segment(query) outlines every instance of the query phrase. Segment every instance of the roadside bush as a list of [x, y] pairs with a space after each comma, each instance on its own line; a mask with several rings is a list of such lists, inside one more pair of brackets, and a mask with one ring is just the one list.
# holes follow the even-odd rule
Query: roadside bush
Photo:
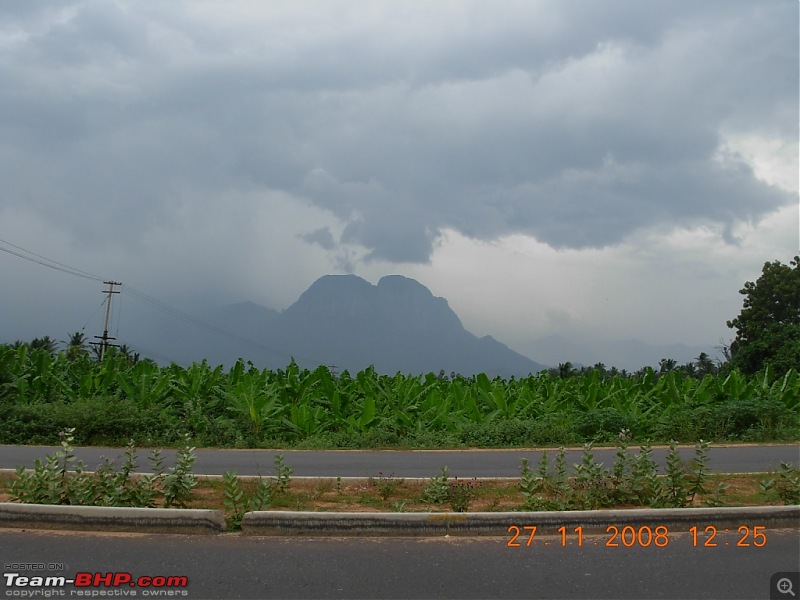
[[688, 442], [704, 436], [708, 439], [720, 439], [719, 428], [714, 421], [712, 407], [706, 406], [695, 407], [689, 406], [674, 406], [660, 416], [654, 429], [654, 440], [675, 440], [679, 442]]
[[408, 447], [421, 449], [428, 448], [455, 447], [458, 445], [458, 439], [454, 433], [448, 432], [420, 431], [413, 434], [405, 439], [405, 443]]
[[777, 400], [759, 398], [754, 400], [745, 400], [727, 403], [721, 406], [718, 418], [727, 424], [730, 429], [730, 433], [727, 437], [744, 440], [759, 441], [771, 440], [780, 438], [783, 432], [788, 430], [797, 425], [798, 415], [787, 408], [785, 404]]
[[27, 470], [22, 467], [16, 468], [16, 478], [10, 482], [8, 489], [13, 501], [26, 503], [71, 505], [153, 507], [160, 497], [165, 507], [185, 507], [197, 482], [191, 472], [195, 457], [194, 448], [185, 445], [178, 450], [176, 465], [166, 474], [162, 466], [163, 460], [158, 451], [152, 452], [150, 457], [153, 475], [134, 475], [137, 465], [136, 449], [131, 442], [126, 448], [123, 462], [119, 469], [107, 457], [93, 473], [87, 471], [85, 465], [75, 457], [73, 445], [75, 441], [74, 430], [66, 429], [60, 433], [61, 448], [44, 459], [36, 459], [33, 470]]
[[771, 501], [780, 500], [786, 505], [800, 504], [800, 471], [790, 463], [781, 462], [781, 471], [770, 478], [760, 482], [760, 488], [763, 495], [767, 500]]
[[458, 439], [460, 443], [471, 447], [512, 447], [516, 446], [523, 447], [537, 443], [539, 435], [539, 427], [534, 420], [503, 419], [485, 424], [467, 422], [458, 433]]
[[624, 430], [638, 432], [639, 426], [638, 420], [632, 415], [623, 413], [612, 407], [593, 409], [580, 414], [575, 424], [575, 431], [583, 441], [596, 443], [613, 441], [617, 439], [620, 431]]
[[141, 408], [131, 401], [101, 398], [86, 398], [70, 403], [50, 403], [26, 405], [15, 405], [5, 404], [0, 407], [0, 444], [46, 444], [51, 445], [59, 443], [59, 432], [67, 428], [75, 428], [75, 443], [79, 445], [97, 445], [124, 446], [131, 438], [137, 445], [176, 444], [178, 440], [179, 423], [166, 411], [156, 406]]
[[319, 433], [299, 441], [293, 447], [299, 449], [356, 449], [363, 448], [363, 437], [359, 434], [352, 434], [348, 432], [329, 431], [327, 432]]
[[574, 413], [570, 412], [559, 412], [557, 413], [549, 413], [536, 420], [530, 445], [565, 445], [583, 441], [574, 428]]
[[684, 443], [699, 439], [706, 439], [718, 441], [766, 441], [780, 439], [797, 439], [798, 415], [779, 400], [764, 398], [736, 400], [698, 406], [681, 407], [667, 412], [660, 418], [655, 433], [656, 439], [673, 439]]
[[386, 425], [379, 425], [369, 430], [361, 436], [359, 448], [376, 448], [397, 446], [402, 439], [399, 433], [393, 427]]

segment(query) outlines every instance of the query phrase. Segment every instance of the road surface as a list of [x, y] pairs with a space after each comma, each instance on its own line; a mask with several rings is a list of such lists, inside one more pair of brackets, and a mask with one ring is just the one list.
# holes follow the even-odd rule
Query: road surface
[[[534, 469], [539, 460], [542, 451], [521, 449], [504, 450], [432, 451], [282, 451], [285, 463], [294, 468], [295, 477], [376, 477], [380, 474], [406, 478], [417, 477], [429, 478], [439, 473], [443, 466], [447, 466], [450, 475], [461, 478], [482, 477], [519, 477], [521, 458], [526, 457]], [[764, 472], [779, 469], [782, 461], [800, 465], [800, 444], [782, 445], [748, 445], [711, 447], [709, 467], [715, 472], [734, 473]], [[274, 475], [273, 460], [278, 451], [262, 450], [217, 450], [199, 449], [193, 472], [204, 475], [220, 475], [229, 470], [234, 470], [240, 475]], [[59, 448], [42, 446], [7, 446], [0, 446], [0, 468], [32, 467], [35, 459], [43, 457]], [[90, 469], [100, 464], [102, 455], [116, 460], [122, 453], [119, 448], [76, 448], [76, 454]], [[613, 464], [616, 449], [594, 449], [594, 458], [609, 467]], [[568, 450], [566, 458], [568, 466], [581, 462], [581, 450]], [[139, 450], [140, 471], [149, 472], [148, 450]], [[667, 449], [661, 447], [654, 449], [654, 458], [663, 467]], [[695, 454], [692, 447], [682, 447], [681, 457], [689, 461]], [[174, 461], [174, 451], [166, 450], [164, 454], [168, 466]], [[548, 450], [551, 461], [555, 459], [556, 450]]]
[[[687, 598], [770, 598], [770, 581], [777, 572], [800, 572], [800, 539], [796, 530], [767, 530], [764, 547], [736, 547], [740, 534], [716, 535], [717, 547], [703, 547], [702, 537], [695, 547], [691, 533], [671, 533], [666, 546], [607, 547], [608, 536], [586, 536], [580, 548], [572, 535], [562, 547], [560, 536], [537, 536], [530, 546], [508, 547], [509, 536], [495, 538], [375, 539], [252, 538], [237, 535], [197, 536], [68, 533], [0, 530], [0, 554], [4, 563], [3, 597], [21, 597], [18, 592], [34, 590], [6, 584], [17, 581], [6, 574], [76, 577], [76, 573], [129, 573], [133, 581], [142, 576], [187, 577], [187, 588], [171, 588], [172, 597], [203, 598]], [[77, 597], [70, 592], [105, 591], [138, 598], [168, 589], [134, 588], [128, 584], [113, 588], [76, 588], [67, 583], [64, 597]], [[18, 568], [33, 562], [35, 571]]]

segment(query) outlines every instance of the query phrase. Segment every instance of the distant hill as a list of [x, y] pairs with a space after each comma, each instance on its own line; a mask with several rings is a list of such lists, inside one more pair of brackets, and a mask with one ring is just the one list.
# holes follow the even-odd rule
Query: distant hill
[[424, 286], [412, 279], [396, 275], [383, 277], [376, 286], [355, 275], [327, 275], [314, 282], [294, 304], [281, 313], [249, 302], [221, 307], [208, 315], [207, 320], [221, 329], [254, 341], [257, 345], [240, 344], [209, 334], [193, 334], [181, 354], [192, 351], [191, 361], [205, 357], [214, 362], [233, 363], [240, 355], [260, 367], [280, 368], [286, 365], [292, 355], [301, 366], [336, 365], [339, 370], [357, 371], [373, 365], [379, 373], [396, 373], [455, 372], [466, 375], [483, 372], [493, 376], [522, 376], [547, 368], [508, 348], [490, 336], [478, 338], [466, 330], [445, 299], [435, 296]]

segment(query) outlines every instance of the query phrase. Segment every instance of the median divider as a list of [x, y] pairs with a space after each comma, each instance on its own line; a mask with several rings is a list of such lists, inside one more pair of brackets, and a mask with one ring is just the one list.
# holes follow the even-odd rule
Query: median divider
[[581, 511], [474, 513], [368, 513], [261, 511], [245, 513], [242, 523], [242, 533], [246, 535], [267, 536], [442, 536], [506, 536], [510, 527], [538, 526], [542, 531], [555, 531], [560, 527], [582, 527], [584, 533], [607, 533], [609, 527], [665, 527], [670, 531], [688, 532], [691, 527], [713, 526], [720, 530], [728, 529], [735, 531], [742, 526], [761, 526], [771, 529], [800, 529], [800, 506], [784, 506], [657, 509], [632, 509]]
[[0, 527], [82, 531], [193, 534], [217, 534], [225, 531], [225, 522], [221, 511], [205, 509], [183, 509], [75, 506], [10, 503], [0, 503]]
[[[553, 534], [561, 527], [572, 528], [580, 526], [584, 534], [606, 534], [610, 527], [656, 528], [662, 526], [673, 532], [687, 532], [693, 527], [735, 531], [744, 526], [771, 529], [800, 529], [800, 505], [778, 506], [657, 509], [630, 509], [585, 511], [453, 513], [447, 512], [406, 513], [259, 511], [246, 513], [241, 524], [241, 534], [255, 536], [356, 536], [371, 537], [394, 536], [438, 537], [443, 536], [506, 536], [512, 527], [523, 528], [537, 527], [540, 532]], [[223, 513], [219, 510], [76, 506], [0, 503], [0, 528], [13, 528], [106, 532], [194, 534], [218, 534], [226, 531]]]

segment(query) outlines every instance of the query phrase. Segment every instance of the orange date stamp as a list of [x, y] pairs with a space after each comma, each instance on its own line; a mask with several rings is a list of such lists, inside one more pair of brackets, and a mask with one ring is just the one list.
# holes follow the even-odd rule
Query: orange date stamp
[[[686, 533], [691, 534], [692, 547], [711, 548], [732, 545], [739, 547], [763, 547], [767, 544], [766, 526], [742, 525], [735, 529], [736, 540], [724, 541], [721, 536], [717, 540], [718, 534], [728, 534], [734, 531], [727, 528], [719, 529], [713, 525], [703, 527], [693, 526], [687, 530], [671, 531], [664, 525], [651, 526], [647, 525], [637, 526], [627, 525], [623, 526], [609, 525], [606, 529], [605, 539], [592, 541], [593, 546], [603, 545], [610, 548], [629, 547], [667, 547], [671, 542], [670, 534]], [[584, 527], [580, 525], [575, 527], [560, 526], [553, 532], [542, 532], [538, 525], [510, 525], [507, 531], [510, 537], [507, 542], [507, 547], [531, 547], [537, 544], [583, 547], [584, 543]], [[556, 536], [555, 542], [549, 539], [541, 541], [534, 541], [538, 532], [542, 536]]]

